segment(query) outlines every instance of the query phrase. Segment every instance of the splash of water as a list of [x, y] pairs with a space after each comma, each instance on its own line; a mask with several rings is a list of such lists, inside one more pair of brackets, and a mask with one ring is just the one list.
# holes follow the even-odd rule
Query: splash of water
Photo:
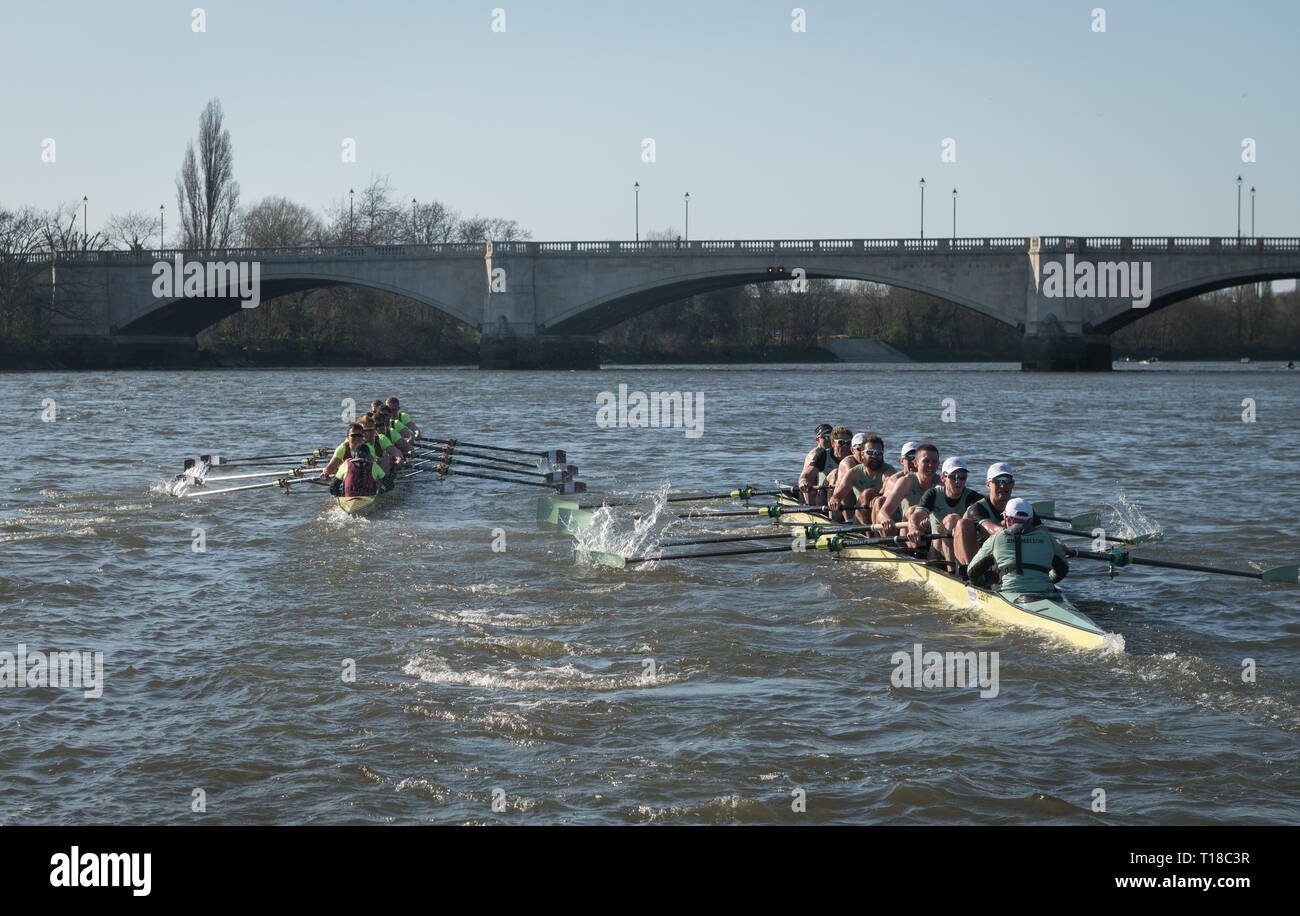
[[1146, 514], [1139, 503], [1129, 499], [1121, 490], [1116, 503], [1108, 504], [1110, 512], [1106, 520], [1108, 530], [1122, 537], [1131, 538], [1144, 538], [1150, 540], [1159, 540], [1163, 538], [1163, 528], [1157, 521]]

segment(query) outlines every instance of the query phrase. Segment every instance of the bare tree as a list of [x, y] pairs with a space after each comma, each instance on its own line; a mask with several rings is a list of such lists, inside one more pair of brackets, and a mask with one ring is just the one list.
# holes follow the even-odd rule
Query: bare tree
[[244, 244], [250, 247], [295, 247], [320, 243], [323, 230], [320, 219], [307, 207], [279, 196], [269, 196], [261, 200], [245, 213], [242, 220]]
[[233, 153], [229, 131], [222, 128], [223, 114], [219, 99], [212, 98], [201, 114], [197, 156], [193, 143], [189, 142], [177, 182], [177, 200], [181, 213], [183, 246], [194, 248], [219, 248], [228, 246], [238, 229], [237, 223], [239, 184], [233, 180]]
[[28, 339], [39, 330], [39, 286], [42, 275], [48, 275], [52, 267], [41, 260], [41, 255], [48, 251], [45, 231], [49, 216], [30, 207], [17, 211], [0, 210], [0, 337], [5, 340]]
[[107, 222], [105, 230], [109, 244], [113, 248], [135, 251], [144, 250], [152, 236], [153, 232], [160, 228], [157, 219], [150, 214], [138, 211], [133, 211], [123, 214], [113, 214]]

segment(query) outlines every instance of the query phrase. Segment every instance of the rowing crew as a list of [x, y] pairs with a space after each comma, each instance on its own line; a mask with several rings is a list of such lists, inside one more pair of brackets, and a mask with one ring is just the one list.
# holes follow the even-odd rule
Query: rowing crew
[[404, 467], [414, 451], [414, 442], [420, 434], [407, 413], [401, 410], [399, 398], [389, 397], [386, 401], [374, 400], [370, 410], [348, 426], [345, 440], [336, 448], [330, 461], [319, 476], [324, 480], [332, 479], [337, 482], [332, 488], [340, 491], [337, 495], [351, 496], [372, 495], [382, 489], [391, 489], [394, 471]]
[[[1037, 528], [1031, 505], [1023, 500], [1012, 500], [1015, 473], [1007, 462], [994, 462], [986, 472], [987, 496], [967, 487], [968, 469], [965, 460], [953, 456], [940, 465], [938, 448], [930, 443], [905, 442], [900, 451], [901, 471], [884, 462], [884, 442], [878, 434], [853, 434], [848, 427], [823, 424], [815, 429], [816, 446], [805, 459], [798, 490], [805, 505], [824, 506], [831, 520], [870, 526], [884, 536], [893, 536], [902, 530], [914, 548], [929, 540], [932, 558], [942, 560], [957, 576], [968, 579], [968, 570], [998, 534], [1017, 526], [1022, 569], [1052, 568], [1057, 551], [1063, 564], [1064, 550], [1044, 532], [1027, 542], [1023, 536], [1028, 526]], [[1028, 516], [1006, 514], [1012, 501], [1028, 509]], [[1056, 546], [1049, 556], [1042, 557], [1042, 538]], [[1032, 564], [1024, 556], [1025, 548], [1033, 550]]]

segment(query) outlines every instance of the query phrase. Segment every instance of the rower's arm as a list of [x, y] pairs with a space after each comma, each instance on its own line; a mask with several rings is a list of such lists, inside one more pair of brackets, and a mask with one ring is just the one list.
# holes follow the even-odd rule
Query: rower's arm
[[332, 477], [342, 464], [342, 460], [338, 458], [333, 458], [321, 472], [321, 478], [328, 478]]
[[846, 458], [840, 465], [836, 483], [830, 498], [839, 501], [839, 504], [853, 504], [853, 490], [854, 476], [845, 468], [844, 463], [851, 460]]
[[1052, 540], [1054, 551], [1051, 565], [1053, 569], [1049, 575], [1050, 580], [1054, 583], [1058, 582], [1066, 577], [1069, 573], [1069, 565], [1065, 553], [1065, 549], [1060, 541], [1054, 538]]
[[910, 489], [910, 480], [905, 476], [891, 481], [887, 484], [888, 492], [881, 510], [882, 515], [891, 516], [899, 509], [904, 496]]

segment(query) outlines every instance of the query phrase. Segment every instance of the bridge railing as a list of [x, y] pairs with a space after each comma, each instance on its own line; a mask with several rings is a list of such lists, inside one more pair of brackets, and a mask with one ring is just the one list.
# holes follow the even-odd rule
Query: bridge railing
[[554, 241], [511, 241], [507, 242], [236, 248], [205, 250], [159, 249], [136, 251], [104, 251], [38, 252], [23, 256], [24, 261], [97, 264], [150, 263], [162, 260], [285, 261], [349, 259], [353, 260], [515, 255], [556, 257], [621, 256], [680, 254], [740, 255], [793, 253], [835, 255], [872, 254], [1004, 253], [1029, 250], [1048, 251], [1149, 251], [1160, 250], [1251, 253], [1300, 250], [1300, 237], [1243, 238], [1185, 237], [1093, 237], [1041, 236], [1031, 237], [758, 240]]

